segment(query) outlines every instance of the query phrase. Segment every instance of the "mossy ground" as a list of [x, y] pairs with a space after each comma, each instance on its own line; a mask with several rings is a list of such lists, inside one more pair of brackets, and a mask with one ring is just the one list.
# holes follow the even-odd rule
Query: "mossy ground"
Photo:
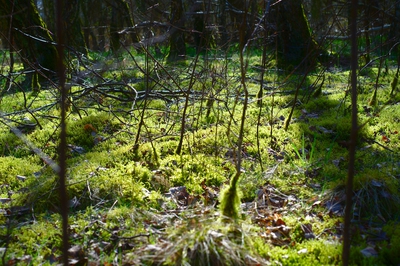
[[[128, 56], [115, 70], [109, 62], [102, 75], [106, 79], [130, 83], [140, 94], [148, 89], [151, 96], [147, 101], [130, 98], [131, 92], [117, 92], [107, 87], [92, 89], [97, 77], [88, 78], [83, 87], [72, 87], [72, 106], [68, 114], [68, 192], [70, 199], [70, 243], [80, 249], [70, 257], [82, 262], [134, 263], [176, 265], [187, 263], [195, 265], [251, 265], [255, 264], [298, 265], [340, 265], [343, 187], [347, 174], [348, 142], [350, 131], [350, 97], [347, 93], [349, 72], [338, 69], [310, 74], [300, 93], [288, 130], [283, 129], [293, 103], [293, 94], [302, 78], [294, 74], [289, 80], [272, 71], [265, 77], [267, 87], [264, 91], [263, 106], [257, 106], [259, 68], [249, 68], [246, 76], [251, 97], [247, 116], [242, 151], [243, 162], [239, 188], [241, 203], [259, 202], [260, 197], [271, 196], [260, 191], [268, 186], [288, 202], [246, 210], [242, 207], [241, 218], [233, 225], [219, 218], [218, 199], [220, 189], [227, 185], [235, 172], [235, 154], [242, 102], [237, 54], [224, 60], [201, 61], [194, 75], [195, 79], [189, 100], [182, 154], [174, 154], [179, 141], [185, 92], [193, 66], [190, 61], [176, 65], [165, 65], [166, 73], [157, 68], [148, 70], [153, 81], [149, 83]], [[16, 88], [1, 99], [0, 153], [1, 209], [1, 246], [5, 262], [16, 261], [34, 264], [56, 262], [60, 254], [60, 218], [58, 214], [58, 180], [52, 169], [27, 144], [38, 148], [50, 158], [57, 160], [59, 121], [56, 89], [51, 87], [35, 93], [20, 91]], [[356, 163], [354, 220], [355, 235], [352, 251], [352, 263], [360, 265], [399, 264], [396, 252], [400, 248], [399, 217], [400, 167], [399, 163], [400, 123], [399, 93], [389, 96], [395, 69], [380, 78], [376, 104], [369, 106], [377, 71], [372, 65], [367, 74], [361, 75], [358, 107], [360, 128]], [[326, 76], [320, 95], [313, 94], [314, 82], [321, 73]], [[171, 196], [170, 188], [185, 186], [184, 202]], [[377, 256], [366, 257], [360, 252], [372, 243]], [[18, 127], [27, 138], [23, 141], [10, 131], [10, 127]], [[378, 229], [383, 238], [372, 242], [368, 240], [373, 231]], [[250, 65], [259, 65], [259, 56], [249, 56]], [[312, 225], [312, 239], [305, 236], [307, 223]], [[136, 61], [145, 69], [143, 56], [137, 55]], [[134, 145], [140, 123], [139, 145]]]

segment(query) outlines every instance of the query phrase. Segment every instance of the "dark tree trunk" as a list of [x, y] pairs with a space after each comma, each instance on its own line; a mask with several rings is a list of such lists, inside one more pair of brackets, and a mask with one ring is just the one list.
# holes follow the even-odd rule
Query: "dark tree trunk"
[[[394, 41], [391, 42], [393, 43], [397, 42], [400, 36], [400, 1], [396, 1], [395, 7], [394, 16], [392, 16], [390, 27], [390, 33], [389, 38]], [[400, 47], [399, 45], [398, 47]]]
[[[19, 1], [14, 1], [14, 11], [12, 19], [13, 31], [12, 35], [14, 38], [16, 46], [19, 50], [19, 54], [21, 58], [25, 70], [30, 70], [33, 71], [26, 75], [26, 81], [32, 89], [37, 90], [40, 88], [40, 83], [49, 79], [55, 78], [57, 52], [51, 36], [38, 12], [37, 8], [33, 0], [21, 0]], [[7, 19], [9, 19], [12, 1], [6, 0], [0, 0], [0, 18], [2, 25], [3, 22], [8, 23]]]
[[201, 1], [191, 0], [190, 5], [189, 14], [193, 14], [193, 16], [191, 15], [193, 23], [193, 37], [195, 46], [198, 53], [202, 52], [214, 45], [214, 38], [212, 30], [207, 27], [213, 19], [211, 14], [212, 2], [211, 0], [207, 0]]
[[170, 30], [170, 37], [169, 42], [170, 50], [167, 59], [168, 63], [182, 59], [186, 56], [186, 50], [185, 39], [183, 29], [183, 22], [184, 18], [182, 0], [171, 0], [171, 16], [170, 21], [172, 26]]
[[192, 9], [194, 10], [189, 10], [194, 13], [193, 18], [193, 27], [194, 31], [193, 33], [193, 37], [197, 52], [200, 52], [204, 50], [204, 43], [206, 38], [205, 33], [205, 26], [204, 19], [208, 16], [204, 14], [205, 12], [204, 3], [201, 3], [197, 1], [191, 1]]
[[291, 69], [296, 68], [300, 70], [311, 69], [315, 67], [317, 62], [316, 58], [318, 45], [312, 36], [301, 2], [297, 0], [287, 0], [279, 2], [277, 11], [278, 19], [277, 17], [278, 35], [278, 49], [277, 53], [278, 61], [278, 67], [285, 69]]
[[66, 22], [65, 26], [66, 34], [66, 45], [76, 50], [85, 55], [88, 53], [83, 33], [81, 20], [79, 16], [80, 9], [79, 0], [70, 0], [64, 2], [64, 21]]
[[[247, 43], [247, 42], [251, 37], [254, 27], [255, 16], [257, 12], [257, 5], [255, 0], [227, 0], [228, 5], [230, 9], [230, 15], [233, 26], [237, 33], [243, 35], [238, 37], [242, 39], [239, 41], [243, 44]], [[241, 28], [244, 21], [245, 23], [245, 28], [243, 29]]]
[[370, 4], [371, 4], [369, 0], [365, 0], [364, 3], [365, 7], [365, 11], [364, 15], [363, 24], [365, 32], [364, 34], [365, 38], [365, 49], [364, 53], [365, 57], [365, 64], [367, 64], [370, 62], [371, 42], [369, 31], [370, 25], [370, 17], [371, 11]]
[[115, 52], [119, 50], [120, 46], [120, 36], [118, 32], [118, 31], [122, 30], [122, 26], [123, 24], [120, 18], [122, 14], [118, 14], [118, 8], [116, 3], [113, 3], [112, 7], [111, 8], [111, 12], [110, 31], [110, 46], [111, 50]]
[[[63, 21], [65, 22], [64, 26], [66, 41], [65, 45], [74, 49], [86, 55], [87, 55], [87, 45], [83, 33], [82, 27], [82, 23], [79, 15], [80, 9], [80, 5], [78, 0], [72, 0], [68, 1], [65, 1], [63, 11], [64, 16]], [[43, 19], [47, 25], [47, 29], [52, 33], [56, 34], [55, 19], [55, 1], [51, 0], [43, 0]]]
[[55, 1], [53, 0], [42, 0], [42, 6], [43, 4], [42, 11], [42, 18], [46, 24], [48, 30], [54, 34], [56, 33], [56, 29], [55, 8]]
[[93, 0], [81, 1], [82, 23], [85, 42], [88, 48], [97, 51], [103, 51], [105, 47], [104, 36], [104, 30], [103, 26], [108, 25], [107, 9], [103, 2], [97, 2], [97, 3]]
[[[111, 11], [110, 34], [110, 45], [112, 51], [118, 51], [120, 47], [121, 43], [120, 37], [121, 37], [119, 32], [123, 30], [125, 26], [131, 28], [135, 26], [134, 20], [131, 14], [129, 6], [125, 0], [114, 0], [111, 4]], [[130, 34], [131, 42], [136, 43], [140, 42], [135, 30], [129, 30]]]
[[219, 30], [220, 33], [219, 46], [221, 46], [224, 50], [228, 48], [228, 44], [227, 46], [228, 40], [228, 35], [226, 27], [227, 27], [226, 18], [226, 14], [225, 16], [226, 10], [226, 0], [218, 0], [218, 5], [219, 3], [217, 18], [218, 18]]

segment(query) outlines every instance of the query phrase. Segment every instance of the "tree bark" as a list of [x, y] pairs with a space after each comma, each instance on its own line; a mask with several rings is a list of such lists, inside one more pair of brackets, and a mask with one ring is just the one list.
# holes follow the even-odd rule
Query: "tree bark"
[[[81, 1], [82, 22], [84, 39], [86, 44], [88, 48], [97, 51], [104, 51], [105, 46], [104, 37], [104, 29], [99, 27], [101, 27], [108, 24], [108, 19], [105, 11], [107, 10], [103, 2], [97, 2], [97, 3], [93, 0]], [[103, 30], [101, 33], [101, 29]]]
[[79, 0], [69, 0], [64, 2], [64, 19], [66, 34], [66, 45], [75, 49], [86, 56], [88, 52], [86, 44], [84, 38], [82, 27], [82, 22], [79, 16], [80, 9]]
[[[17, 47], [25, 70], [27, 71], [31, 70], [32, 72], [26, 75], [26, 81], [32, 89], [37, 90], [40, 88], [40, 83], [55, 77], [57, 52], [53, 43], [53, 39], [45, 24], [39, 14], [36, 6], [34, 0], [14, 0], [14, 12], [12, 18], [13, 31], [12, 36], [13, 36]], [[9, 19], [12, 1], [6, 0], [0, 0], [0, 22], [8, 24], [7, 19]]]
[[228, 47], [228, 33], [226, 27], [227, 27], [226, 18], [226, 14], [225, 16], [226, 10], [226, 0], [218, 0], [218, 12], [217, 16], [219, 27], [220, 37], [219, 42], [219, 46], [222, 47], [223, 50], [226, 50]]
[[[134, 20], [131, 14], [129, 6], [125, 0], [115, 0], [111, 2], [111, 11], [110, 34], [110, 44], [112, 51], [118, 51], [121, 45], [120, 38], [120, 31], [123, 30], [124, 26], [131, 28], [135, 26]], [[138, 43], [139, 39], [135, 31], [130, 31], [130, 38], [133, 43]]]
[[[250, 39], [254, 29], [254, 25], [255, 19], [257, 12], [257, 4], [255, 0], [225, 0], [228, 2], [230, 10], [230, 15], [233, 25], [234, 29], [240, 34], [239, 39], [241, 38], [240, 42], [245, 43]], [[245, 21], [244, 29], [245, 30], [241, 29], [243, 21]]]
[[302, 70], [311, 69], [315, 67], [317, 62], [316, 57], [318, 53], [318, 45], [312, 36], [306, 16], [301, 1], [294, 0], [279, 1], [277, 13], [278, 17], [277, 19], [278, 35], [278, 48], [277, 55], [279, 68], [288, 69], [296, 68]]
[[191, 12], [195, 13], [198, 12], [201, 14], [194, 14], [193, 17], [193, 27], [194, 31], [193, 33], [193, 37], [197, 52], [201, 52], [204, 51], [206, 38], [205, 33], [205, 21], [204, 21], [207, 17], [207, 15], [205, 15], [206, 10], [204, 6], [204, 2], [202, 3], [201, 3], [197, 1], [191, 1], [192, 8]]
[[184, 17], [182, 0], [171, 0], [171, 14], [170, 21], [172, 25], [170, 31], [171, 33], [169, 41], [170, 50], [167, 59], [168, 62], [173, 62], [182, 59], [186, 56], [186, 48], [184, 35], [183, 28], [183, 23]]
[[[71, 0], [69, 1], [64, 1], [63, 13], [64, 15], [63, 20], [66, 40], [65, 41], [65, 45], [71, 47], [76, 50], [87, 56], [87, 45], [83, 33], [82, 26], [82, 22], [80, 16], [79, 17], [80, 7], [81, 7], [78, 0]], [[55, 1], [51, 0], [42, 0], [43, 6], [43, 19], [45, 22], [48, 30], [52, 33], [56, 34], [56, 28], [55, 21], [56, 23], [55, 12], [56, 12]]]
[[[391, 45], [392, 44], [398, 41], [398, 39], [400, 36], [400, 1], [396, 1], [395, 5], [394, 14], [392, 17], [390, 24], [390, 30], [389, 39], [394, 41], [391, 42]], [[398, 49], [397, 47], [398, 52], [400, 51], [400, 47], [398, 44]]]

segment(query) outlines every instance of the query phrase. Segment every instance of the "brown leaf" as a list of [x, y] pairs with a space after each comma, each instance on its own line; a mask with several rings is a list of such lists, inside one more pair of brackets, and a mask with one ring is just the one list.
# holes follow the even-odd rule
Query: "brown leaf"
[[275, 221], [275, 225], [277, 226], [286, 225], [286, 224], [282, 219], [278, 219]]
[[382, 135], [382, 141], [386, 143], [389, 143], [390, 141], [390, 140], [386, 135]]
[[92, 124], [85, 124], [84, 126], [84, 130], [88, 132], [96, 132], [96, 130]]
[[6, 265], [8, 266], [12, 266], [17, 265], [17, 260], [15, 259], [12, 259], [8, 260]]

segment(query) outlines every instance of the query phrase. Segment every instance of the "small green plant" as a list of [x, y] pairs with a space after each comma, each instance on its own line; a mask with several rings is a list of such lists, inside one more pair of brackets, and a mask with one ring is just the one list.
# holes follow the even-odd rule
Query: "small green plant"
[[297, 157], [297, 159], [299, 159], [301, 163], [301, 166], [306, 166], [312, 164], [313, 160], [314, 160], [313, 156], [315, 151], [316, 143], [317, 139], [315, 135], [314, 136], [313, 142], [312, 142], [310, 150], [307, 150], [306, 147], [306, 143], [304, 135], [304, 133], [303, 132], [301, 142], [301, 146], [300, 148], [296, 146], [292, 141], [291, 144], [291, 145]]
[[398, 82], [398, 74], [397, 72], [395, 76], [394, 76], [392, 81], [390, 85], [391, 85], [391, 90], [390, 95], [393, 95], [397, 88]]
[[383, 229], [384, 231], [390, 239], [388, 242], [383, 245], [381, 257], [385, 265], [399, 265], [400, 263], [400, 258], [398, 253], [400, 249], [400, 224], [397, 222], [390, 222], [386, 225], [385, 225]]
[[233, 219], [237, 219], [241, 216], [239, 215], [240, 211], [240, 194], [238, 185], [232, 182], [237, 182], [237, 178], [236, 180], [234, 176], [231, 180], [229, 185], [224, 188], [221, 192], [220, 201], [220, 208], [222, 216], [223, 216], [222, 219], [230, 218]]

